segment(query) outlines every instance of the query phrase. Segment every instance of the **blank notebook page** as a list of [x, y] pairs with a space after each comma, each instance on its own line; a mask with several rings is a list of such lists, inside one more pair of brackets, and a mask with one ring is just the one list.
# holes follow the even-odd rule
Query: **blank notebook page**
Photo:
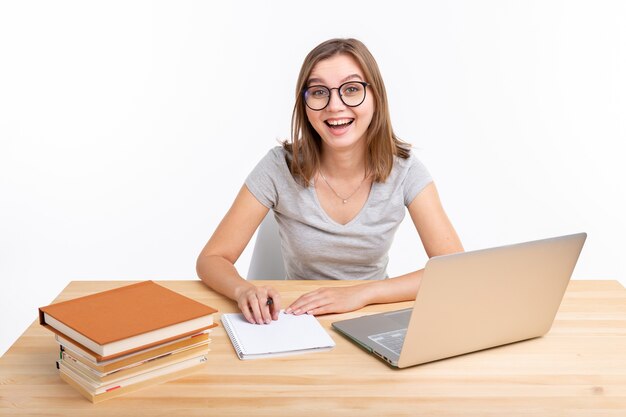
[[262, 325], [252, 324], [245, 320], [244, 316], [239, 313], [222, 314], [222, 323], [230, 338], [240, 358], [244, 358], [249, 355], [262, 357], [283, 354], [304, 352], [309, 350], [326, 349], [336, 346], [334, 342], [315, 317], [307, 314], [297, 316], [290, 314], [285, 314], [281, 310], [278, 320]]

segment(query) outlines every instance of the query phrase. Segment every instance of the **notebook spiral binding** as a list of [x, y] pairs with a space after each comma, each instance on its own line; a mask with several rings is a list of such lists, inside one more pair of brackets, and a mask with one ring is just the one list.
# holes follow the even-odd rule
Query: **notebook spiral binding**
[[241, 347], [238, 339], [236, 335], [231, 328], [227, 317], [222, 317], [222, 324], [228, 335], [234, 347], [237, 354], [240, 359], [243, 359], [243, 355]]

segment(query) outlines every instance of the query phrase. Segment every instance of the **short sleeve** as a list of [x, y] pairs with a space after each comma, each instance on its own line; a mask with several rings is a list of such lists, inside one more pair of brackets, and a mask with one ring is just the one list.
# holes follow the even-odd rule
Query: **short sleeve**
[[274, 208], [278, 200], [278, 191], [276, 186], [275, 179], [279, 177], [280, 173], [279, 158], [280, 150], [278, 147], [272, 149], [264, 156], [250, 173], [246, 179], [245, 184], [248, 189], [261, 204], [270, 209]]
[[403, 183], [404, 203], [408, 207], [418, 194], [429, 184], [433, 181], [430, 174], [422, 162], [411, 152], [409, 159], [407, 160], [408, 166], [405, 179]]

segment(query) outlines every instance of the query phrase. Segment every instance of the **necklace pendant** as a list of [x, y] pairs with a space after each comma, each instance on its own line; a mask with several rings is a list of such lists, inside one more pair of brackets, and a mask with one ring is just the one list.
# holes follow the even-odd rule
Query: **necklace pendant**
[[357, 192], [361, 187], [367, 177], [366, 173], [365, 173], [363, 178], [359, 184], [359, 185], [350, 195], [345, 198], [344, 198], [339, 194], [338, 194], [325, 177], [323, 173], [320, 168], [319, 173], [319, 174], [326, 184], [331, 191], [340, 199], [341, 199], [343, 204], [347, 204], [349, 198], [350, 198], [356, 194]]

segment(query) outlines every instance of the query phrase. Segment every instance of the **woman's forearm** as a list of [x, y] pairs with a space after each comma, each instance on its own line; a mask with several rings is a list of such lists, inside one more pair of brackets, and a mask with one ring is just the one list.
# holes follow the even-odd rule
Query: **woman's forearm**
[[397, 277], [369, 283], [363, 284], [363, 288], [366, 304], [378, 304], [414, 300], [418, 292], [423, 274], [423, 269]]
[[232, 263], [220, 256], [212, 255], [208, 256], [202, 256], [198, 259], [196, 267], [198, 276], [208, 287], [233, 300], [236, 300], [241, 292], [254, 285], [241, 277]]

